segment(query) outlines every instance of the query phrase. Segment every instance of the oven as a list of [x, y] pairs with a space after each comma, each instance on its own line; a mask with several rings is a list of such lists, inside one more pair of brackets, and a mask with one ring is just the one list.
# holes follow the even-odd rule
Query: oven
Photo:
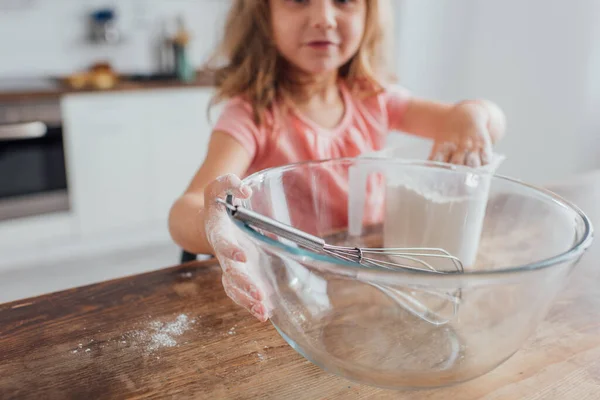
[[0, 103], [0, 221], [66, 211], [70, 209], [68, 193], [68, 186], [59, 98], [47, 100], [24, 101], [8, 103]]

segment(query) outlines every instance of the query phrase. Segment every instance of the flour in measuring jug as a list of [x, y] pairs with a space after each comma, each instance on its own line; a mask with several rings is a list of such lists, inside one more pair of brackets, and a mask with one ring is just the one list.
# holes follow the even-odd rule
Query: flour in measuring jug
[[[399, 185], [387, 187], [386, 198], [384, 228], [384, 247], [415, 247], [440, 248], [459, 258], [466, 267], [471, 266], [476, 258], [487, 200], [487, 196], [480, 195], [468, 197], [443, 197], [435, 193], [425, 195], [406, 186]], [[437, 269], [448, 270], [450, 266], [447, 260], [427, 259]]]

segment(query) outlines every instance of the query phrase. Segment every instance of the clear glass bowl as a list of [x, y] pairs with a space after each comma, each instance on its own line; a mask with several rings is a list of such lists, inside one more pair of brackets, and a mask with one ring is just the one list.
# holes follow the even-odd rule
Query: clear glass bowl
[[[373, 268], [305, 250], [290, 242], [235, 221], [238, 235], [248, 250], [249, 262], [256, 266], [272, 310], [271, 321], [283, 338], [300, 354], [324, 370], [364, 384], [388, 388], [417, 388], [445, 386], [472, 379], [491, 371], [517, 351], [543, 318], [574, 267], [593, 240], [591, 222], [580, 209], [552, 193], [512, 179], [449, 164], [376, 158], [359, 158], [300, 163], [259, 172], [243, 180], [254, 190], [251, 198], [240, 202], [247, 208], [325, 239], [328, 243], [364, 247], [396, 246], [421, 247], [451, 247], [451, 253], [460, 253], [464, 263], [464, 272], [446, 271], [441, 264], [435, 267], [448, 273], [439, 274], [421, 270]], [[411, 187], [427, 197], [417, 197], [401, 188]], [[352, 179], [366, 174], [369, 178], [360, 182]]]

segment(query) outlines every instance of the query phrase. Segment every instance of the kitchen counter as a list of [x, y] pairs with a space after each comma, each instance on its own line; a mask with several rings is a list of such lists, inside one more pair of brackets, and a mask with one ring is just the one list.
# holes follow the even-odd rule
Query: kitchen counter
[[[213, 261], [195, 262], [158, 271], [42, 296], [0, 306], [0, 398], [210, 398], [339, 399], [360, 398], [432, 400], [441, 399], [588, 399], [600, 397], [600, 270], [596, 261], [600, 253], [600, 246], [596, 242], [586, 254], [546, 318], [520, 351], [495, 370], [475, 380], [449, 388], [423, 391], [395, 392], [359, 385], [324, 372], [303, 358], [288, 346], [269, 323], [260, 323], [226, 297], [222, 289], [220, 269]], [[600, 226], [600, 175], [596, 175], [554, 189], [583, 208], [596, 226]]]
[[93, 89], [89, 88], [77, 89], [73, 88], [62, 82], [62, 79], [49, 79], [43, 88], [29, 87], [25, 89], [11, 88], [7, 90], [3, 90], [0, 84], [0, 103], [11, 103], [23, 101], [48, 100], [52, 100], [66, 94], [77, 93], [93, 93], [116, 92], [138, 90], [146, 90], [193, 87], [209, 87], [213, 86], [213, 76], [207, 72], [199, 71], [194, 81], [190, 82], [183, 82], [176, 79], [133, 79], [126, 76], [120, 78], [120, 82], [110, 89]]

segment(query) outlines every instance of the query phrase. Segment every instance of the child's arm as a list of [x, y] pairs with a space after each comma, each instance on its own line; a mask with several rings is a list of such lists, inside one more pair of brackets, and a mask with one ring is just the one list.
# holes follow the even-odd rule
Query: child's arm
[[430, 157], [435, 160], [477, 166], [488, 162], [492, 152], [492, 145], [498, 142], [504, 135], [506, 124], [505, 116], [501, 109], [493, 103], [485, 100], [477, 100], [465, 101], [450, 105], [422, 99], [410, 97], [402, 106], [402, 113], [395, 113], [392, 106], [390, 118], [390, 128], [432, 139], [434, 143]]
[[245, 308], [262, 322], [269, 318], [269, 311], [263, 302], [264, 294], [245, 268], [246, 256], [243, 249], [239, 247], [231, 229], [232, 225], [223, 207], [216, 202], [216, 198], [224, 197], [228, 192], [239, 198], [248, 198], [251, 194], [250, 189], [242, 185], [239, 178], [249, 167], [252, 157], [243, 145], [227, 133], [217, 131], [212, 134], [206, 159], [194, 177], [186, 192], [173, 204], [169, 217], [169, 230], [174, 241], [180, 246], [188, 251], [198, 254], [212, 254], [216, 256], [222, 269], [222, 283], [226, 293], [233, 301]]
[[[206, 159], [193, 178], [185, 192], [172, 206], [169, 217], [169, 230], [173, 239], [179, 246], [188, 251], [197, 254], [214, 254], [214, 250], [208, 240], [205, 228], [205, 192], [212, 192], [213, 197], [224, 191], [239, 188], [240, 182], [236, 177], [244, 174], [252, 161], [247, 151], [238, 141], [228, 134], [219, 131], [212, 133]], [[236, 175], [219, 180], [217, 178], [226, 176], [230, 174]], [[244, 198], [243, 192], [235, 195]]]

